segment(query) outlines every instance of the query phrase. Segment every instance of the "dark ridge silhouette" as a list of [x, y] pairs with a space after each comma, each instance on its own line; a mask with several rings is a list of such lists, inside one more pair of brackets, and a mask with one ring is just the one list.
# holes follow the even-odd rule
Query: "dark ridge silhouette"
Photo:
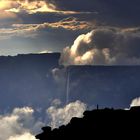
[[139, 136], [140, 116], [140, 107], [133, 107], [129, 110], [121, 110], [107, 109], [109, 108], [104, 109], [89, 111], [84, 112], [84, 117], [82, 118], [72, 118], [72, 119], [68, 125], [59, 127], [58, 129], [53, 129], [52, 131], [51, 127], [46, 127], [42, 128], [43, 131], [44, 132], [36, 136], [36, 138], [41, 140], [64, 139], [75, 139], [86, 138], [87, 140], [92, 139], [94, 140], [102, 138], [107, 139], [111, 139], [111, 140], [115, 139], [119, 139], [119, 140], [123, 138], [125, 139], [129, 138], [133, 138], [133, 139]]

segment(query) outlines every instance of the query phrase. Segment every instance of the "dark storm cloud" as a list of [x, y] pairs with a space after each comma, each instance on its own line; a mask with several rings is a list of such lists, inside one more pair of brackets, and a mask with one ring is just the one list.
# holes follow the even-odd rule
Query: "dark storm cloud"
[[71, 9], [69, 10], [83, 11], [96, 12], [99, 14], [94, 15], [93, 14], [91, 18], [91, 15], [86, 16], [87, 18], [87, 20], [89, 16], [91, 20], [96, 19], [99, 23], [100, 24], [112, 25], [121, 26], [138, 26], [140, 23], [139, 15], [140, 11], [139, 4], [140, 6], [140, 1], [138, 0], [100, 0], [82, 0], [82, 3], [81, 0], [69, 0], [71, 1], [63, 0], [54, 0], [58, 7], [62, 8], [63, 9]]

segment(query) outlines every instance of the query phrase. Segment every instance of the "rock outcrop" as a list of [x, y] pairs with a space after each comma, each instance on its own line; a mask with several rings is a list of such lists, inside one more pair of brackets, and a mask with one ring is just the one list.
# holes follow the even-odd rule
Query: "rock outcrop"
[[42, 128], [43, 131], [44, 132], [36, 136], [36, 138], [41, 140], [45, 140], [60, 139], [58, 140], [65, 139], [78, 139], [83, 138], [88, 140], [91, 139], [95, 140], [100, 139], [112, 139], [110, 140], [117, 139], [124, 139], [131, 138], [135, 139], [139, 135], [140, 117], [140, 107], [134, 107], [129, 110], [123, 110], [105, 109], [89, 111], [84, 112], [84, 117], [82, 118], [73, 118], [68, 125], [59, 127], [58, 129], [53, 129], [52, 131], [51, 127], [46, 127]]

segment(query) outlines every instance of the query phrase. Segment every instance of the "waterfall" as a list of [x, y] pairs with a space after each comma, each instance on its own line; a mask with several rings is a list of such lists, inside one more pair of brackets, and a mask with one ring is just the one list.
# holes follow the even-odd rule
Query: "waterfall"
[[69, 86], [70, 82], [70, 76], [69, 69], [67, 69], [67, 72], [66, 79], [67, 77], [66, 82], [66, 104], [70, 103], [69, 102], [69, 90], [70, 84]]

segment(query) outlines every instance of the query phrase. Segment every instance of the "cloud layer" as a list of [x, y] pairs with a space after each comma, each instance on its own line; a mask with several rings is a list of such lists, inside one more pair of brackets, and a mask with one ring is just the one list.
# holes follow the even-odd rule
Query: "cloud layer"
[[27, 37], [33, 38], [37, 36], [38, 35], [38, 31], [42, 30], [46, 29], [44, 30], [51, 29], [62, 29], [74, 31], [79, 30], [86, 30], [90, 29], [93, 25], [90, 25], [92, 24], [85, 21], [81, 21], [76, 18], [72, 17], [68, 17], [68, 18], [63, 19], [59, 21], [51, 23], [47, 22], [39, 24], [14, 24], [8, 28], [0, 28], [0, 40], [8, 39], [12, 37], [17, 37], [21, 36], [19, 37], [29, 38]]
[[81, 34], [83, 35], [78, 36], [71, 47], [67, 47], [64, 49], [60, 59], [60, 64], [67, 65], [101, 65], [108, 64], [106, 65], [116, 64], [120, 64], [118, 65], [125, 64], [140, 64], [140, 54], [138, 53], [140, 50], [139, 43], [140, 45], [140, 28], [125, 28], [127, 29], [112, 27], [97, 27], [97, 28], [86, 34]]

